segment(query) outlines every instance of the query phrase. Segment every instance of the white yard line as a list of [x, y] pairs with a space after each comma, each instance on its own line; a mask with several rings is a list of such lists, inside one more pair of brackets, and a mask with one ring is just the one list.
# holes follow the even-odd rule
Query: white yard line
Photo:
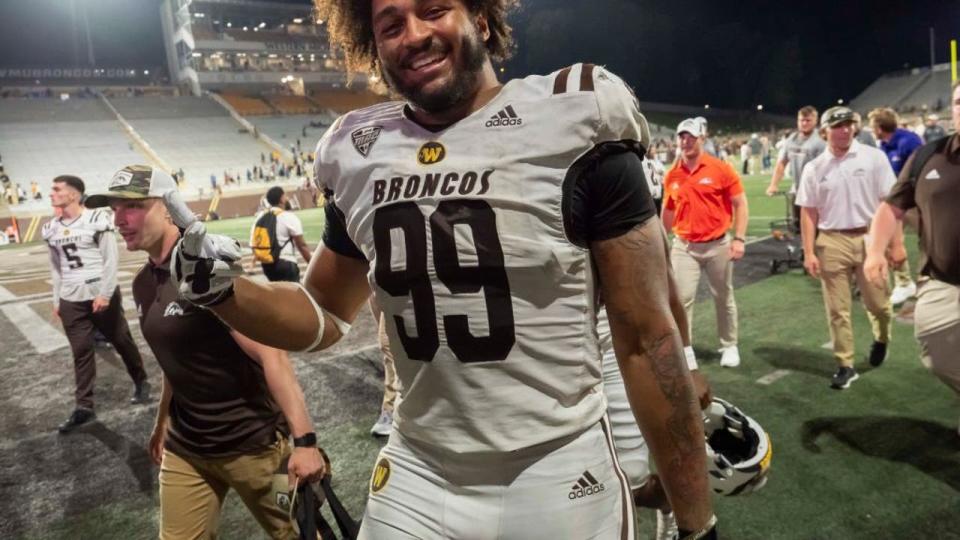
[[780, 369], [772, 372], [756, 380], [756, 384], [766, 385], [770, 385], [775, 382], [783, 378], [792, 373], [791, 370], [784, 369]]
[[[0, 306], [0, 310], [29, 342], [38, 353], [46, 354], [69, 345], [65, 336], [57, 329], [45, 320], [25, 303], [19, 303]], [[0, 287], [0, 301], [17, 298], [5, 288]]]

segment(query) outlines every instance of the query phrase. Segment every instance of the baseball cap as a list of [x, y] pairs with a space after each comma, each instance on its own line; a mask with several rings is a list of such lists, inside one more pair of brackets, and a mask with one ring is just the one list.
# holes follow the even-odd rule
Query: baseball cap
[[940, 120], [939, 116], [936, 114], [930, 114], [927, 116], [927, 120], [936, 122]]
[[843, 106], [834, 106], [823, 113], [820, 124], [821, 128], [832, 127], [844, 122], [856, 122], [856, 116], [852, 110]]
[[116, 172], [110, 182], [106, 192], [99, 193], [88, 196], [84, 205], [89, 208], [95, 208], [107, 206], [111, 199], [136, 199], [161, 198], [164, 193], [177, 189], [177, 185], [171, 176], [162, 170], [145, 165], [130, 165]]
[[680, 122], [677, 127], [676, 131], [679, 136], [682, 132], [686, 132], [696, 137], [701, 137], [703, 134], [703, 125], [697, 119], [691, 118], [687, 118]]

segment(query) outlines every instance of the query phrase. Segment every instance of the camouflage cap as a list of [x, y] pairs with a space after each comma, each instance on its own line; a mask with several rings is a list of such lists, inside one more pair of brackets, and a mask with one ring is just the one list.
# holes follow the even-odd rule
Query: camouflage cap
[[84, 205], [89, 208], [96, 208], [109, 205], [111, 199], [136, 199], [161, 198], [164, 193], [177, 189], [177, 184], [170, 175], [162, 170], [144, 165], [130, 165], [117, 172], [112, 178], [106, 191], [88, 196]]
[[847, 107], [841, 106], [835, 106], [824, 112], [821, 118], [820, 127], [823, 128], [832, 127], [840, 124], [844, 122], [856, 122], [856, 117], [854, 112]]

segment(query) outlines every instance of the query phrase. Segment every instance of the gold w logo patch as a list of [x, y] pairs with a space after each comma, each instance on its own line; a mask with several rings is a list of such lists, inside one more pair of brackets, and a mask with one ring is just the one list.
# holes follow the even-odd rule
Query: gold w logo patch
[[391, 468], [389, 460], [385, 458], [381, 458], [375, 467], [371, 480], [371, 492], [375, 494], [382, 490], [388, 483], [390, 476]]
[[429, 165], [437, 163], [443, 160], [446, 154], [446, 151], [444, 146], [438, 142], [432, 141], [424, 144], [420, 149], [417, 156], [420, 164]]

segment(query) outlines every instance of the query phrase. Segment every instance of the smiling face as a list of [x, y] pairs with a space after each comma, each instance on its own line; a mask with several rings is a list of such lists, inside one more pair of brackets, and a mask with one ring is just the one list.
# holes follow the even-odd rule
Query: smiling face
[[111, 199], [110, 206], [114, 212], [114, 222], [118, 233], [124, 241], [128, 250], [133, 251], [141, 250], [149, 251], [162, 244], [166, 229], [171, 226], [169, 216], [160, 198], [130, 200], [120, 199]]
[[472, 14], [460, 0], [372, 0], [373, 29], [381, 70], [388, 84], [414, 106], [431, 113], [439, 113], [461, 104], [476, 94], [480, 85], [480, 72], [489, 59], [484, 42], [490, 36], [484, 17]]
[[855, 129], [854, 122], [852, 120], [839, 123], [826, 129], [827, 135], [827, 140], [828, 144], [834, 152], [836, 154], [844, 153], [850, 148], [855, 134]]

